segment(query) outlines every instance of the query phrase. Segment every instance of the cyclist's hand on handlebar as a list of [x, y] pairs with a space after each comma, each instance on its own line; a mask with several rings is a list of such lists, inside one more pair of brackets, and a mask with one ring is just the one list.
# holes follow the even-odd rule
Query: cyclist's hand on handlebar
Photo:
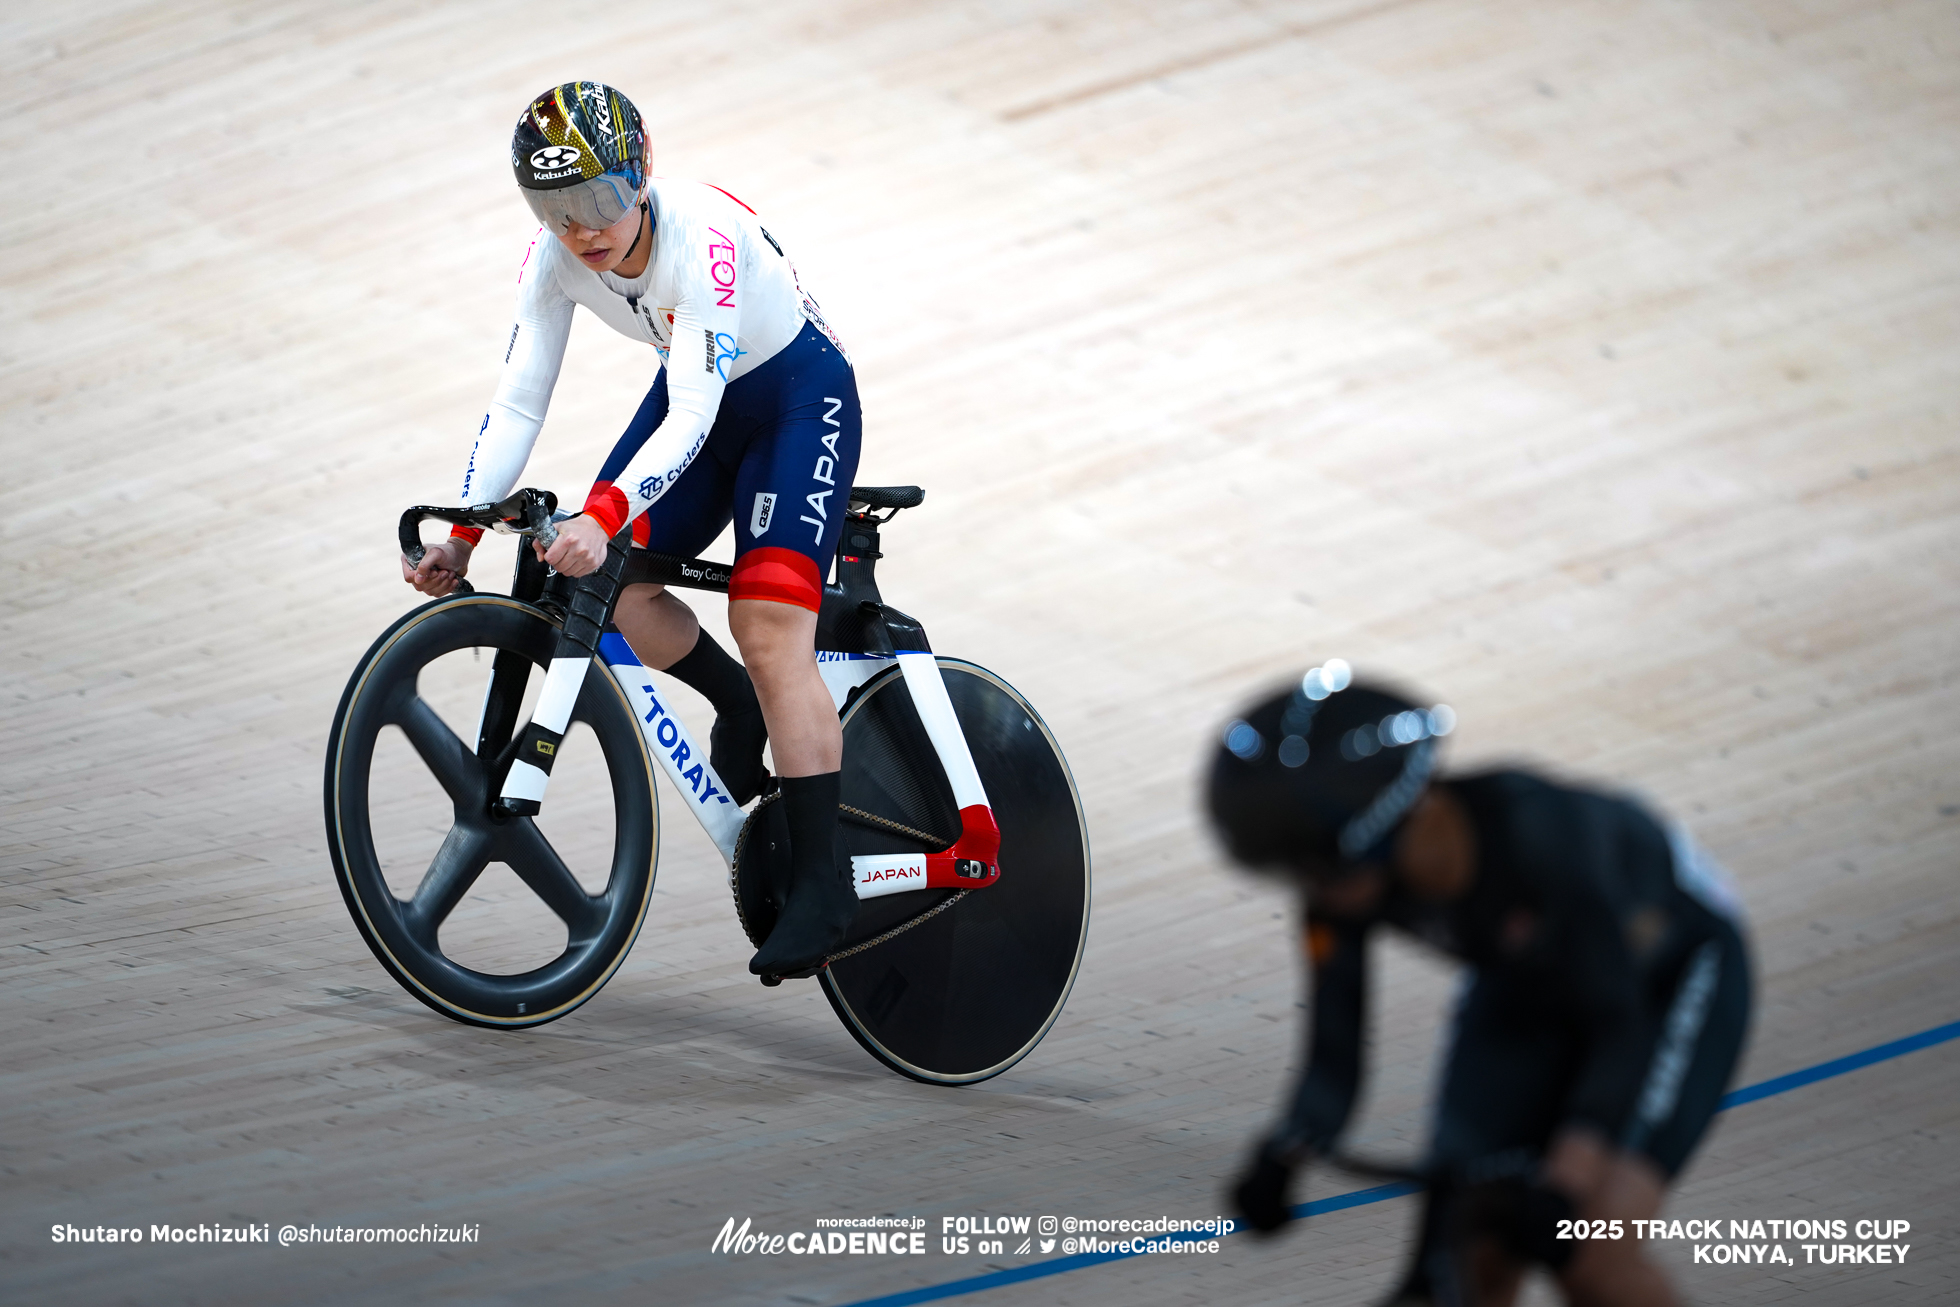
[[557, 538], [548, 551], [533, 544], [542, 559], [561, 574], [572, 577], [581, 577], [597, 570], [606, 561], [609, 539], [604, 530], [595, 520], [586, 515], [580, 515], [557, 524]]
[[420, 593], [434, 597], [441, 597], [453, 591], [466, 574], [473, 549], [470, 542], [452, 537], [426, 547], [421, 564], [411, 564], [405, 555], [401, 559], [403, 578]]
[[1248, 1228], [1257, 1233], [1272, 1234], [1292, 1219], [1287, 1193], [1296, 1164], [1285, 1152], [1269, 1141], [1261, 1146], [1231, 1191], [1232, 1204]]

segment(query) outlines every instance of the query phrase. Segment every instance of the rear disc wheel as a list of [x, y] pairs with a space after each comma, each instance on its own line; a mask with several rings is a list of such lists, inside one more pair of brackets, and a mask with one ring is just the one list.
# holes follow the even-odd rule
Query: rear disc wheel
[[[848, 1030], [878, 1060], [903, 1075], [932, 1084], [967, 1084], [999, 1074], [1026, 1056], [1057, 1020], [1080, 967], [1090, 906], [1090, 854], [1080, 798], [1062, 752], [1042, 719], [1012, 686], [976, 664], [941, 656], [936, 660], [1001, 832], [1000, 878], [888, 940], [833, 963], [819, 974], [826, 996]], [[937, 848], [950, 845], [960, 832], [958, 808], [897, 667], [874, 677], [843, 711], [842, 831], [851, 854], [916, 852], [921, 844], [889, 829], [889, 823], [934, 835]], [[848, 938], [868, 940], [945, 902], [959, 891], [932, 889], [862, 902]]]

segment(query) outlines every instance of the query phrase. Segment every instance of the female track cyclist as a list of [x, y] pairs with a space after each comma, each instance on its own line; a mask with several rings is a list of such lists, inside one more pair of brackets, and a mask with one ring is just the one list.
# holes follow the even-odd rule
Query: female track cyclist
[[[603, 564], [609, 540], [628, 530], [635, 550], [695, 557], [734, 519], [737, 552], [729, 592], [729, 624], [744, 661], [738, 664], [703, 630], [688, 606], [629, 564], [613, 621], [646, 666], [667, 671], [706, 696], [716, 711], [710, 760], [738, 804], [755, 797], [765, 781], [761, 749], [770, 740], [792, 843], [793, 885], [779, 922], [749, 966], [755, 974], [793, 975], [817, 966], [847, 930], [857, 897], [835, 849], [841, 742], [839, 722], [813, 656], [817, 611], [860, 453], [861, 413], [851, 363], [776, 241], [747, 206], [712, 185], [647, 177], [648, 146], [640, 115], [624, 95], [603, 84], [582, 81], [560, 84], [529, 103], [512, 136], [512, 163], [521, 193], [541, 224], [520, 267], [516, 319], [507, 341], [501, 379], [462, 473], [461, 503], [496, 502], [515, 487], [542, 425], [578, 305], [658, 354], [658, 374], [598, 475], [580, 515], [563, 523], [544, 561], [566, 576], [584, 576]], [[416, 565], [403, 558], [403, 577], [424, 595], [447, 595], [465, 574], [480, 531], [459, 526]]]

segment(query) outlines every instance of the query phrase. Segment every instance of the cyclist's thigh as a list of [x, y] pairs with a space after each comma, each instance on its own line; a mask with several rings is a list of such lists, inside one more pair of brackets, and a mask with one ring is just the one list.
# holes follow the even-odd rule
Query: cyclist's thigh
[[1515, 1150], [1542, 1151], [1548, 1141], [1576, 1071], [1581, 1050], [1561, 1016], [1505, 987], [1480, 977], [1472, 982], [1457, 1010], [1432, 1143], [1432, 1161], [1437, 1165], [1462, 1166]]
[[837, 544], [860, 451], [862, 418], [852, 370], [815, 330], [808, 327], [794, 344], [764, 366], [787, 365], [772, 379], [772, 411], [749, 443], [735, 477], [734, 501], [737, 553], [730, 598], [774, 600], [816, 610]]
[[1637, 1150], [1651, 1158], [1670, 1179], [1679, 1172], [1719, 1109], [1744, 1042], [1752, 1004], [1752, 988], [1746, 944], [1734, 926], [1723, 919], [1714, 944], [1718, 951], [1717, 983], [1699, 1030], [1693, 1033], [1692, 1052], [1685, 1073], [1680, 1076], [1672, 1104], [1656, 1104], [1657, 1124], [1646, 1130]]
[[[659, 553], [693, 556], [705, 549], [729, 522], [734, 479], [731, 467], [715, 456], [720, 421], [705, 447], [659, 500], [632, 523], [633, 544]], [[601, 469], [588, 500], [609, 489], [665, 417], [668, 409], [667, 373], [663, 368]]]
[[734, 476], [705, 448], [659, 500], [634, 523], [633, 537], [635, 545], [652, 552], [690, 557], [699, 555], [713, 542], [730, 520]]

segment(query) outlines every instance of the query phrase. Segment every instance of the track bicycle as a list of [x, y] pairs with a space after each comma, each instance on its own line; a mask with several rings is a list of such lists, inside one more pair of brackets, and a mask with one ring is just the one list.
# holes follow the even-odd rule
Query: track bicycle
[[[734, 906], [748, 939], [760, 947], [788, 895], [787, 825], [776, 790], [738, 807], [663, 688], [609, 622], [620, 589], [638, 580], [726, 593], [731, 569], [711, 561], [629, 552], [616, 537], [600, 570], [576, 581], [545, 567], [529, 545], [555, 539], [556, 498], [527, 488], [492, 506], [409, 508], [398, 531], [404, 554], [419, 561], [423, 520], [485, 527], [523, 537], [509, 594], [460, 590], [412, 610], [390, 626], [361, 658], [338, 704], [326, 759], [325, 818], [335, 875], [359, 932], [387, 973], [424, 1004], [460, 1022], [510, 1030], [556, 1021], [590, 999], [621, 966], [650, 910], [660, 832], [653, 772], [661, 770], [727, 862]], [[835, 568], [819, 609], [816, 659], [843, 722], [840, 824], [860, 902], [848, 936], [814, 973], [838, 1018], [871, 1056], [901, 1074], [932, 1084], [968, 1084], [999, 1074], [1028, 1054], [1055, 1022], [1079, 971], [1090, 907], [1090, 854], [1080, 798], [1060, 747], [1045, 722], [1011, 685], [978, 664], [934, 653], [921, 623], [883, 601], [874, 576], [883, 525], [924, 499], [918, 487], [853, 487]], [[519, 970], [472, 963], [457, 944], [459, 910], [491, 864], [506, 866], [563, 930], [563, 949]], [[429, 667], [464, 651], [492, 653], [474, 721], [459, 733], [421, 690]], [[545, 830], [550, 777], [581, 758], [587, 788], [609, 793], [612, 813]], [[398, 731], [443, 795], [408, 819], [410, 785], [376, 776], [376, 748]], [[447, 827], [431, 857], [400, 833]]]

